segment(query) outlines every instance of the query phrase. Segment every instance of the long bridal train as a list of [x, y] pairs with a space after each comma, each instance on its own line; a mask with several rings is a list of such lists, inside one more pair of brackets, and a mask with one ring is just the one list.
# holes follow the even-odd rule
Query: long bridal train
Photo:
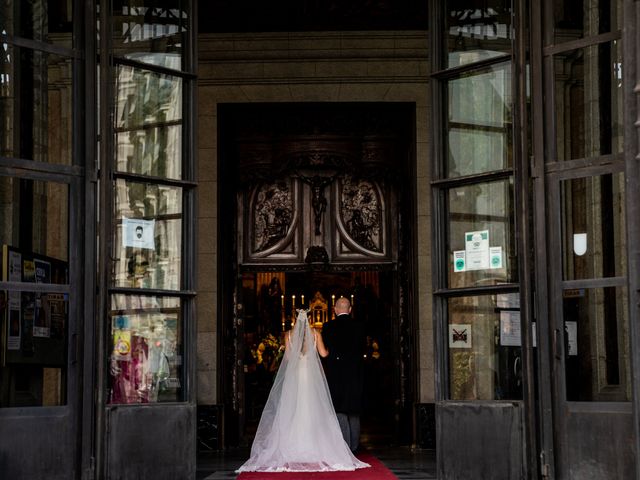
[[238, 473], [246, 471], [285, 472], [339, 471], [350, 471], [371, 466], [355, 458], [343, 439], [315, 343], [315, 337], [309, 325], [306, 311], [300, 310], [294, 327], [289, 333], [289, 342], [261, 417], [249, 460], [238, 469]]

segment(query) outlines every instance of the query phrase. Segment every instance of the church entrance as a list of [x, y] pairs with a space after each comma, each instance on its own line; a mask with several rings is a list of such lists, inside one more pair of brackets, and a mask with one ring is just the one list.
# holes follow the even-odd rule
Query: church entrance
[[244, 388], [246, 399], [245, 433], [249, 436], [255, 432], [276, 372], [282, 357], [284, 345], [283, 333], [292, 326], [294, 308], [301, 308], [309, 310], [313, 327], [321, 331], [325, 324], [334, 319], [333, 306], [337, 299], [344, 296], [352, 302], [352, 316], [363, 323], [366, 337], [365, 370], [365, 392], [363, 400], [362, 429], [362, 444], [390, 444], [395, 440], [394, 399], [398, 394], [396, 387], [399, 383], [397, 370], [393, 368], [394, 360], [399, 355], [397, 337], [393, 327], [397, 316], [397, 299], [394, 294], [395, 273], [391, 271], [326, 272], [296, 272], [276, 271], [271, 272], [243, 273], [242, 278], [242, 296], [244, 300], [244, 346], [245, 351]]
[[364, 411], [362, 417], [362, 444], [367, 445], [411, 444], [416, 390], [415, 317], [411, 277], [414, 243], [410, 227], [415, 218], [415, 191], [400, 187], [415, 161], [411, 150], [415, 108], [407, 104], [311, 104], [279, 105], [223, 105], [219, 111], [221, 153], [219, 159], [221, 222], [220, 237], [222, 319], [221, 329], [221, 388], [224, 399], [225, 444], [251, 444], [284, 349], [283, 333], [289, 329], [297, 308], [309, 309], [315, 328], [319, 329], [332, 320], [335, 301], [343, 295], [353, 303], [353, 315], [363, 322], [366, 334]]

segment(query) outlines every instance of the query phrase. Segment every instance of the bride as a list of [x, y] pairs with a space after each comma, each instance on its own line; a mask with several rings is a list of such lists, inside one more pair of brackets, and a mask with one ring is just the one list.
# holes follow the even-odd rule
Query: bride
[[236, 471], [301, 472], [326, 471], [348, 471], [371, 466], [355, 458], [342, 436], [318, 353], [328, 355], [319, 332], [310, 328], [307, 318], [307, 311], [299, 310], [296, 324], [285, 336], [286, 350], [264, 409], [251, 450], [250, 459]]

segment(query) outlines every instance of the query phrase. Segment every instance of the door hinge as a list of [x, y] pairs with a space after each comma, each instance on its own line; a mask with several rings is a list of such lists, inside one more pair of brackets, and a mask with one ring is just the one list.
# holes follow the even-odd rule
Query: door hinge
[[546, 463], [546, 458], [545, 453], [543, 450], [540, 454], [540, 468], [541, 478], [546, 479], [548, 479], [550, 474], [550, 467], [548, 463]]

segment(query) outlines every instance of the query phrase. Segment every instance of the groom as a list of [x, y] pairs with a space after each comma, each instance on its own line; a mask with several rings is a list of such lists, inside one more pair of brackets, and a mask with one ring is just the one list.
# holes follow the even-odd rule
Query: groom
[[363, 389], [363, 372], [364, 338], [362, 325], [351, 317], [351, 304], [347, 298], [341, 297], [336, 302], [334, 307], [336, 318], [323, 326], [322, 337], [328, 353], [325, 362], [326, 377], [343, 437], [353, 452], [358, 448], [360, 433], [360, 415], [362, 407]]

